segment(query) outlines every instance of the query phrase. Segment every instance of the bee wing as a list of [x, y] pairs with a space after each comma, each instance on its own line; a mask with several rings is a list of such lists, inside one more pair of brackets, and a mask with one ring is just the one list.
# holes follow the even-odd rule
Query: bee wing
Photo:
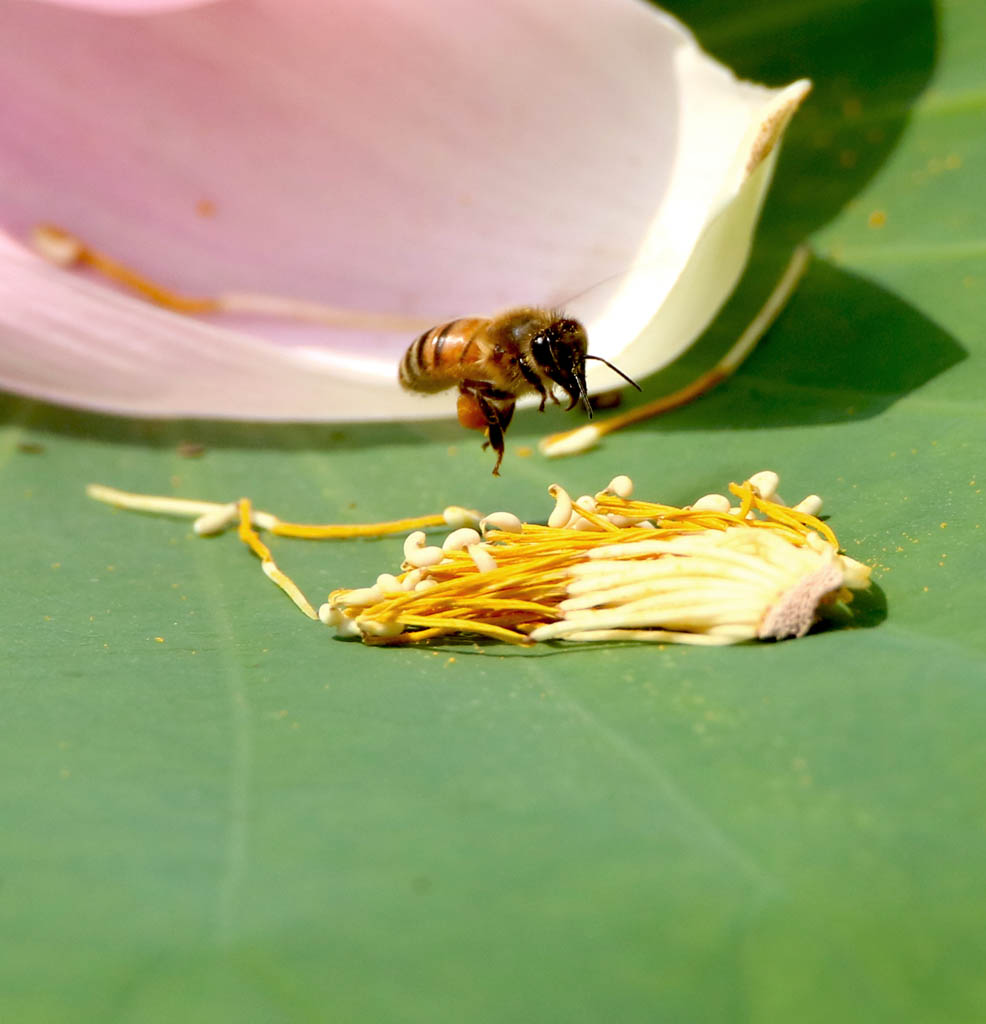
[[[639, 380], [669, 364], [693, 341], [709, 321], [718, 307], [687, 308], [677, 297], [681, 260], [671, 253], [649, 259], [598, 282], [564, 303], [566, 313], [581, 321], [587, 330], [590, 353], [608, 360], [629, 376]], [[628, 386], [627, 382], [601, 362], [590, 360], [586, 370], [587, 390], [592, 394]]]

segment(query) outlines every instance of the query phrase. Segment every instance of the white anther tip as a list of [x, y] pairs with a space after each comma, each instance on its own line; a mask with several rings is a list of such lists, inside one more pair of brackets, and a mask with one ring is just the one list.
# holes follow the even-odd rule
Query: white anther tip
[[632, 479], [626, 475], [618, 475], [612, 479], [605, 489], [605, 493], [611, 494], [623, 499], [629, 499], [633, 493], [634, 485]]
[[796, 511], [814, 516], [817, 516], [823, 507], [823, 501], [818, 495], [812, 494], [807, 496], [794, 507], [795, 512]]
[[405, 558], [405, 564], [414, 568], [421, 568], [437, 564], [444, 558], [444, 553], [440, 547], [434, 546], [425, 546], [426, 534], [421, 530], [410, 533], [404, 543], [403, 549]]
[[78, 239], [67, 232], [52, 225], [37, 225], [31, 233], [31, 242], [36, 252], [50, 262], [58, 266], [67, 267], [72, 265], [78, 261], [82, 255], [83, 249], [82, 243]]
[[485, 547], [481, 544], [475, 544], [470, 546], [467, 550], [477, 569], [481, 573], [489, 572], [494, 570], [498, 567], [495, 559]]
[[401, 582], [393, 574], [383, 573], [377, 577], [375, 588], [383, 595], [400, 593], [404, 593], [404, 588]]
[[423, 578], [424, 572], [422, 569], [413, 569], [405, 574], [400, 582], [401, 589], [406, 592], [413, 590], [418, 583]]
[[370, 619], [359, 619], [356, 623], [361, 632], [366, 635], [383, 638], [392, 638], [403, 632], [403, 625], [398, 621], [381, 622]]
[[463, 527], [452, 532], [447, 536], [442, 546], [442, 550], [446, 553], [459, 550], [480, 542], [481, 537], [478, 531], [470, 527]]
[[498, 530], [510, 533], [522, 533], [523, 525], [519, 517], [509, 512], [502, 511], [492, 513], [480, 520], [480, 527], [484, 534], [490, 530]]
[[424, 531], [418, 530], [407, 535], [404, 542], [403, 549], [405, 557], [424, 546], [426, 541], [426, 535]]
[[867, 589], [871, 583], [871, 568], [849, 556], [843, 555], [838, 557], [843, 573], [843, 584], [850, 589], [858, 590]]
[[706, 494], [692, 504], [691, 509], [697, 511], [711, 511], [725, 513], [730, 511], [730, 499], [724, 495], [718, 494]]
[[365, 607], [377, 603], [383, 596], [377, 586], [365, 588], [357, 588], [340, 595], [336, 599], [337, 606], [348, 607]]
[[772, 471], [765, 470], [755, 473], [749, 478], [749, 482], [759, 497], [763, 500], [771, 500], [777, 492], [777, 488], [779, 484], [779, 475]]
[[476, 510], [468, 509], [458, 506], [449, 506], [443, 510], [443, 517], [447, 525], [454, 530], [466, 527], [476, 527], [480, 520], [479, 514]]
[[205, 513], [197, 518], [193, 524], [193, 531], [200, 536], [205, 536], [220, 533], [229, 527], [237, 519], [238, 511], [235, 504], [230, 504], [217, 510]]
[[347, 616], [343, 616], [335, 625], [337, 632], [337, 636], [345, 638], [354, 638], [361, 637], [362, 633], [355, 619], [351, 618]]
[[556, 501], [555, 507], [548, 519], [547, 525], [552, 528], [563, 528], [567, 526], [572, 516], [572, 501], [566, 490], [558, 484], [551, 484], [548, 488], [548, 492]]
[[590, 424], [569, 432], [565, 433], [554, 438], [550, 437], [542, 439], [539, 443], [539, 450], [544, 456], [555, 457], [579, 453], [589, 449], [597, 443], [601, 435], [599, 429], [595, 426]]

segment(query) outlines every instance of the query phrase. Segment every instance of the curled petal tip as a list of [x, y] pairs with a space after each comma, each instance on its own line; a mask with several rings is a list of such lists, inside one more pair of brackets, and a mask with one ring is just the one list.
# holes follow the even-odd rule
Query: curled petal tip
[[812, 83], [807, 79], [800, 79], [778, 92], [765, 110], [761, 122], [756, 128], [754, 140], [752, 144], [746, 166], [747, 173], [751, 174], [771, 154], [782, 137], [792, 117], [811, 91]]

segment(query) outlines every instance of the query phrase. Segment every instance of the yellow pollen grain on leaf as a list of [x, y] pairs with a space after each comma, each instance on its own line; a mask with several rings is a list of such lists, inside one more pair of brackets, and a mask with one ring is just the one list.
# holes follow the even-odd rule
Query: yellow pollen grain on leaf
[[870, 228], [877, 229], [884, 227], [887, 222], [887, 215], [885, 211], [877, 209], [871, 212], [867, 219], [867, 223]]
[[848, 120], [856, 120], [860, 118], [863, 111], [863, 107], [861, 99], [857, 97], [847, 97], [842, 104], [842, 112], [844, 117]]

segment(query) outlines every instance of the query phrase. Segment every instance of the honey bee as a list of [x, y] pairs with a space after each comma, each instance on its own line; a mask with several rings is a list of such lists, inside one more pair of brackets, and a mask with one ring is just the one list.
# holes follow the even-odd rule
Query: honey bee
[[438, 393], [454, 386], [458, 388], [457, 415], [462, 427], [486, 431], [487, 440], [482, 447], [492, 447], [497, 456], [493, 474], [498, 475], [504, 452], [504, 434], [512, 418], [517, 399], [524, 394], [538, 393], [542, 412], [548, 398], [559, 401], [553, 389], [556, 384], [569, 396], [568, 410], [581, 401], [591, 419], [592, 412], [586, 392], [585, 361], [590, 358], [602, 362], [640, 391], [639, 385], [607, 360], [587, 353], [588, 340], [584, 325], [558, 311], [524, 306], [491, 318], [461, 318], [433, 327], [413, 341], [400, 361], [399, 380], [404, 389], [424, 393]]

